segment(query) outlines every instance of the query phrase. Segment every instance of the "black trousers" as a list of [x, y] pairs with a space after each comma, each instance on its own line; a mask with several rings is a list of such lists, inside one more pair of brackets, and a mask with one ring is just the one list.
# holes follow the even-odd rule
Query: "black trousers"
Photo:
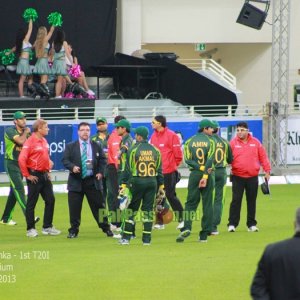
[[232, 225], [236, 227], [239, 225], [241, 208], [244, 191], [246, 192], [247, 212], [247, 227], [254, 226], [258, 223], [255, 219], [256, 211], [256, 201], [258, 190], [258, 176], [247, 178], [240, 177], [233, 175], [232, 178], [232, 201], [230, 205], [229, 220], [228, 225]]
[[[119, 188], [118, 179], [118, 175], [116, 166], [113, 164], [109, 164], [108, 166], [107, 164], [106, 175], [107, 199], [108, 209], [110, 213], [110, 214], [114, 214], [117, 215], [117, 210], [119, 209], [118, 192]], [[111, 220], [111, 223], [116, 226], [119, 227], [121, 226], [121, 222], [115, 222], [115, 220]]]
[[70, 227], [68, 232], [78, 234], [81, 221], [81, 214], [83, 199], [85, 195], [94, 218], [97, 222], [99, 229], [100, 227], [104, 233], [109, 229], [109, 226], [106, 215], [104, 218], [99, 218], [99, 210], [105, 211], [105, 204], [101, 190], [97, 190], [94, 184], [94, 177], [88, 177], [82, 180], [82, 192], [68, 191], [68, 200], [70, 220], [71, 227]]
[[171, 206], [173, 211], [177, 217], [177, 218], [180, 223], [183, 219], [183, 207], [180, 201], [177, 197], [176, 192], [176, 183], [177, 175], [175, 170], [174, 172], [166, 174], [164, 174], [164, 184], [165, 188], [166, 196]]
[[102, 189], [103, 199], [106, 204], [107, 194], [107, 185], [106, 180], [107, 182], [106, 176], [102, 178], [103, 191]]
[[27, 226], [27, 230], [35, 228], [35, 218], [34, 211], [40, 194], [41, 195], [45, 203], [43, 222], [43, 228], [52, 227], [53, 217], [54, 212], [55, 200], [52, 183], [48, 176], [48, 173], [38, 172], [38, 171], [29, 172], [30, 174], [38, 177], [38, 183], [33, 183], [27, 179], [28, 193], [26, 211], [25, 213], [26, 217]]

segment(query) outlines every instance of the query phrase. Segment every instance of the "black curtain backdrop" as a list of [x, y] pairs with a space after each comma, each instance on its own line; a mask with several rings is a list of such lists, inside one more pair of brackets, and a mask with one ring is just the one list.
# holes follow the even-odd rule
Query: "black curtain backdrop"
[[24, 20], [22, 16], [25, 9], [30, 7], [36, 9], [39, 17], [34, 24], [34, 29], [30, 40], [32, 44], [35, 40], [36, 34], [38, 26], [46, 26], [49, 30], [50, 26], [46, 17], [52, 12], [57, 12], [61, 13], [63, 22], [62, 27], [66, 34], [66, 40], [73, 46], [80, 63], [83, 67], [85, 72], [92, 75], [92, 71], [90, 67], [94, 65], [109, 64], [113, 63], [115, 49], [116, 29], [116, 16], [117, 0], [68, 0], [64, 1], [60, 0], [41, 0], [37, 1], [23, 0], [0, 0], [0, 28], [1, 32], [0, 39], [0, 51], [14, 46], [16, 33], [19, 27], [27, 28], [27, 24]]

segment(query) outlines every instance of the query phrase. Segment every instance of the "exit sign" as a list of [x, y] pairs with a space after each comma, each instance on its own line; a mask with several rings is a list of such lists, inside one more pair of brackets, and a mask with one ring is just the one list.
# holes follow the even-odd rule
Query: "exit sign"
[[205, 51], [206, 47], [206, 44], [204, 43], [198, 43], [196, 44], [195, 45], [195, 51]]

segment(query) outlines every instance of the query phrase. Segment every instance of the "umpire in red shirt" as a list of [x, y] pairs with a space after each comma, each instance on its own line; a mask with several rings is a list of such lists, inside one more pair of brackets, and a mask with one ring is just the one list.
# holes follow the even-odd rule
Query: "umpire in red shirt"
[[159, 149], [162, 157], [162, 170], [164, 177], [164, 184], [167, 198], [173, 210], [176, 214], [179, 222], [177, 229], [181, 229], [184, 225], [183, 218], [183, 207], [181, 203], [176, 194], [176, 186], [178, 174], [178, 168], [182, 161], [183, 157], [180, 140], [176, 133], [168, 128], [166, 118], [162, 115], [158, 115], [153, 118], [152, 123], [152, 127], [154, 131], [150, 139], [150, 143]]
[[50, 159], [49, 152], [49, 146], [47, 141], [44, 137], [48, 135], [49, 130], [47, 122], [42, 119], [37, 119], [32, 126], [33, 133], [25, 142], [19, 156], [19, 164], [22, 175], [26, 178], [28, 189], [28, 193], [26, 211], [27, 233], [27, 237], [37, 237], [38, 233], [35, 227], [34, 211], [40, 193], [45, 203], [44, 216], [42, 234], [47, 235], [58, 235], [62, 232], [56, 229], [52, 224], [54, 211], [55, 201], [52, 184], [49, 172], [52, 169], [53, 163]]
[[254, 138], [249, 132], [248, 125], [246, 122], [241, 122], [237, 124], [236, 135], [237, 136], [230, 141], [233, 157], [232, 166], [232, 200], [230, 207], [228, 229], [229, 232], [234, 232], [239, 224], [241, 207], [244, 191], [246, 192], [247, 210], [247, 223], [248, 231], [255, 232], [259, 230], [256, 226], [257, 222], [255, 218], [256, 212], [256, 201], [258, 189], [258, 176], [261, 166], [265, 173], [265, 178], [269, 181], [271, 167], [265, 149], [258, 139]]

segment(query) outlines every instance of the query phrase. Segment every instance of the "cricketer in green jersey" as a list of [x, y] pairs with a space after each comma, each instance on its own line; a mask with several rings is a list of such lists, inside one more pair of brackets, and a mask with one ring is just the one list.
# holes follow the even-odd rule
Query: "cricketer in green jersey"
[[232, 162], [233, 158], [232, 151], [230, 146], [227, 140], [218, 135], [219, 125], [218, 121], [212, 121], [214, 126], [213, 137], [215, 141], [216, 145], [216, 149], [214, 157], [215, 189], [213, 205], [213, 219], [212, 230], [211, 235], [219, 235], [218, 228], [217, 228], [221, 221], [221, 220], [225, 198], [226, 187], [227, 177], [226, 166]]
[[[107, 131], [108, 126], [107, 119], [103, 117], [97, 117], [96, 120], [97, 131], [95, 135], [91, 136], [91, 140], [96, 142], [97, 143], [102, 147], [103, 151], [105, 153], [106, 159], [108, 156], [108, 146], [107, 146], [109, 135], [110, 137], [108, 130]], [[106, 181], [107, 173], [107, 169], [106, 167], [102, 178], [103, 190], [103, 196], [105, 202], [107, 198], [107, 185]]]
[[5, 154], [4, 163], [5, 169], [9, 178], [10, 184], [10, 191], [7, 200], [5, 208], [1, 220], [0, 224], [12, 225], [16, 225], [16, 222], [12, 220], [12, 214], [17, 200], [25, 216], [26, 202], [25, 193], [22, 179], [23, 179], [19, 166], [18, 162], [18, 158], [21, 151], [23, 145], [29, 136], [30, 134], [30, 129], [26, 125], [26, 113], [18, 111], [13, 114], [15, 126], [6, 128], [4, 137], [5, 143]]
[[147, 127], [141, 126], [134, 129], [135, 133], [136, 143], [131, 147], [127, 156], [126, 167], [122, 179], [122, 188], [126, 188], [128, 186], [132, 195], [132, 199], [125, 213], [126, 216], [125, 225], [122, 238], [119, 243], [122, 245], [128, 245], [133, 232], [134, 224], [134, 219], [141, 205], [143, 228], [142, 241], [144, 245], [150, 245], [152, 226], [154, 214], [153, 208], [158, 186], [160, 191], [163, 191], [163, 183], [164, 181], [162, 173], [161, 155], [159, 150], [150, 144], [148, 142], [149, 131]]
[[212, 228], [213, 209], [212, 205], [214, 186], [214, 175], [212, 169], [215, 151], [215, 143], [211, 136], [213, 131], [213, 125], [211, 121], [207, 119], [203, 119], [199, 124], [199, 132], [186, 141], [184, 145], [184, 156], [186, 164], [189, 166], [190, 172], [188, 183], [188, 193], [184, 213], [184, 227], [180, 230], [181, 232], [175, 241], [182, 242], [190, 235], [192, 227], [192, 222], [196, 215], [196, 211], [202, 197], [202, 203], [203, 213], [201, 223], [201, 229], [199, 235], [199, 241], [206, 242], [208, 235], [210, 235]]
[[[120, 144], [118, 158], [118, 163], [117, 176], [118, 184], [119, 188], [122, 182], [122, 178], [125, 170], [126, 160], [129, 148], [130, 148], [133, 142], [133, 140], [130, 134], [131, 129], [131, 125], [129, 121], [126, 119], [122, 119], [113, 125], [116, 127], [117, 133], [118, 135], [122, 137]], [[121, 224], [121, 228], [123, 231], [124, 227], [124, 222], [125, 218], [124, 216], [124, 212], [121, 212], [121, 220], [115, 220], [111, 220], [117, 222], [117, 225]], [[122, 238], [121, 234], [117, 234], [116, 237], [118, 238]], [[118, 192], [119, 192], [121, 188], [120, 187]], [[136, 236], [135, 235], [133, 232], [133, 236]], [[133, 231], [134, 232], [134, 228]]]
[[119, 158], [118, 171], [118, 180], [119, 184], [121, 183], [122, 179], [122, 173], [123, 173], [125, 169], [127, 153], [133, 142], [133, 140], [130, 134], [131, 126], [130, 122], [126, 119], [121, 119], [118, 123], [114, 124], [117, 130], [118, 135], [122, 137], [122, 139], [120, 145], [120, 150], [118, 158]]

